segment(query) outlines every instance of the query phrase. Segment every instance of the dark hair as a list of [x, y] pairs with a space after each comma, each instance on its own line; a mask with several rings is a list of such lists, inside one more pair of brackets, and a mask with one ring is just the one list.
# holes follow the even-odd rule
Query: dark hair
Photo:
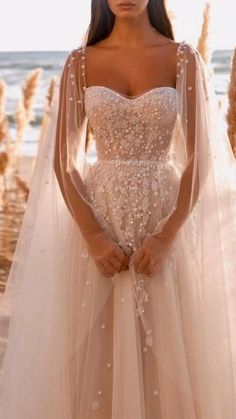
[[[91, 7], [91, 18], [89, 26], [86, 37], [86, 42], [87, 46], [94, 44], [99, 41], [105, 38], [109, 35], [112, 30], [115, 20], [115, 16], [110, 9], [107, 3], [107, 0], [92, 0]], [[151, 25], [160, 33], [173, 41], [174, 39], [173, 29], [169, 18], [165, 4], [165, 0], [150, 0], [147, 6], [149, 18]]]

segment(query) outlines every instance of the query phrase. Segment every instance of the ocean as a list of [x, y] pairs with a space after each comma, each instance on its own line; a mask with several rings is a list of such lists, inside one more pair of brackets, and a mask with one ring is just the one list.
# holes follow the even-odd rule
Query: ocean
[[[14, 139], [14, 115], [17, 103], [21, 95], [21, 88], [28, 73], [37, 68], [41, 68], [43, 70], [37, 94], [34, 101], [33, 110], [35, 114], [35, 119], [27, 129], [24, 142], [22, 146], [22, 153], [28, 155], [35, 155], [37, 150], [37, 146], [42, 118], [44, 112], [45, 102], [45, 98], [51, 78], [59, 75], [68, 53], [67, 51], [44, 51], [40, 52], [0, 52], [0, 78], [4, 80], [7, 85], [7, 93], [6, 110], [10, 124], [10, 130]], [[214, 71], [214, 85], [217, 96], [222, 103], [223, 109], [227, 110], [227, 88], [229, 79], [231, 59], [233, 50], [215, 50], [212, 55], [212, 63]]]

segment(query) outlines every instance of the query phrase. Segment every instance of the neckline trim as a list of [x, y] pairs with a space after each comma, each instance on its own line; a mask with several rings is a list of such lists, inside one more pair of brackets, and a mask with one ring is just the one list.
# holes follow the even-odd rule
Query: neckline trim
[[166, 86], [154, 87], [143, 92], [137, 95], [126, 95], [119, 91], [109, 87], [101, 85], [94, 85], [86, 87], [85, 91], [88, 91], [89, 89], [98, 88], [104, 89], [109, 91], [127, 100], [133, 101], [142, 98], [148, 94], [150, 94], [156, 91], [166, 90], [167, 89], [172, 91], [177, 92], [177, 89], [173, 87], [169, 86]]

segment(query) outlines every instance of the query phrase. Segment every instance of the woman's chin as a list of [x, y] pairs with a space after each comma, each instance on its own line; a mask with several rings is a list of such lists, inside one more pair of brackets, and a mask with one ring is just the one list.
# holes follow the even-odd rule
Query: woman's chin
[[117, 7], [117, 12], [116, 16], [118, 17], [129, 16], [131, 17], [136, 15], [137, 14], [137, 10], [136, 5], [132, 5], [126, 6], [120, 5], [118, 6]]

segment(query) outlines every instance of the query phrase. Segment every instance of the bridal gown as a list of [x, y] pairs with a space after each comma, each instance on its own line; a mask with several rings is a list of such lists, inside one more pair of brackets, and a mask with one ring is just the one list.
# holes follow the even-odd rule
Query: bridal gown
[[[0, 419], [235, 419], [235, 332], [233, 327], [235, 310], [233, 281], [235, 269], [227, 222], [230, 212], [219, 211], [224, 229], [218, 242], [218, 207], [210, 177], [209, 192], [198, 213], [198, 201], [191, 217], [179, 231], [159, 271], [151, 278], [136, 272], [131, 263], [128, 269], [108, 278], [100, 273], [79, 230], [65, 205], [51, 163], [54, 157], [55, 121], [56, 111], [52, 118], [47, 137], [41, 147], [29, 202], [20, 237], [25, 237], [23, 244], [19, 240], [17, 254], [12, 268], [6, 302], [16, 300], [9, 335], [0, 390]], [[175, 208], [181, 171], [174, 158], [173, 149], [177, 142], [177, 134], [173, 135], [180, 110], [180, 81], [176, 88], [166, 86], [153, 88], [135, 96], [128, 96], [116, 90], [100, 85], [84, 86], [84, 104], [85, 118], [95, 143], [97, 159], [94, 163], [86, 162], [83, 178], [83, 184], [97, 220], [115, 242], [130, 256], [139, 248], [146, 237], [152, 234], [158, 224]], [[224, 196], [224, 201], [233, 208], [230, 194]], [[199, 100], [203, 113], [204, 105], [200, 89]], [[33, 205], [40, 195], [40, 210]], [[22, 283], [14, 278], [15, 271], [23, 279]], [[76, 101], [69, 94], [68, 104]], [[232, 216], [231, 228], [236, 229]], [[36, 218], [32, 224], [32, 213]]]
[[[129, 256], [139, 248], [145, 237], [152, 232], [158, 220], [169, 212], [175, 198], [175, 184], [178, 180], [179, 174], [168, 155], [171, 144], [171, 135], [175, 122], [177, 110], [177, 90], [170, 87], [155, 88], [133, 98], [128, 97], [111, 89], [101, 86], [90, 86], [85, 90], [85, 109], [96, 143], [97, 161], [90, 169], [84, 181], [91, 201], [96, 209], [96, 215], [99, 222]], [[90, 363], [95, 351], [99, 353], [93, 381], [85, 391], [91, 397], [87, 409], [98, 412], [90, 417], [111, 418], [112, 410], [121, 409], [120, 413], [115, 417], [134, 418], [143, 417], [145, 410], [147, 419], [161, 418], [161, 393], [167, 391], [171, 395], [172, 403], [176, 408], [176, 418], [183, 418], [181, 392], [171, 380], [166, 369], [165, 385], [160, 382], [159, 369], [158, 361], [153, 352], [153, 347], [165, 351], [170, 363], [168, 368], [175, 368], [179, 378], [184, 372], [178, 371], [185, 360], [178, 360], [178, 346], [183, 344], [181, 335], [177, 336], [173, 319], [178, 319], [176, 295], [176, 274], [172, 264], [172, 256], [166, 262], [162, 272], [151, 279], [136, 273], [132, 278], [129, 271], [116, 275], [111, 288], [111, 279], [104, 280], [111, 290], [105, 308], [99, 315], [90, 342], [85, 342], [83, 366]], [[158, 329], [165, 327], [169, 333], [166, 342], [158, 342]], [[162, 319], [155, 314], [157, 301], [161, 306], [168, 301], [168, 307], [163, 307]], [[148, 328], [145, 334], [139, 313], [145, 311]], [[115, 304], [117, 313], [115, 319], [113, 312]], [[132, 281], [135, 288], [136, 302], [132, 287]], [[85, 368], [80, 379], [84, 381]], [[122, 406], [128, 406], [128, 410], [122, 411]], [[116, 342], [116, 333], [118, 337], [119, 347]], [[115, 400], [112, 389], [113, 385], [115, 392]], [[82, 302], [86, 308], [86, 299]], [[84, 394], [81, 395], [82, 406]]]
[[[129, 256], [139, 248], [145, 237], [152, 232], [157, 221], [169, 212], [174, 196], [174, 185], [178, 178], [178, 173], [171, 160], [167, 160], [171, 136], [176, 117], [176, 104], [177, 98], [176, 89], [169, 87], [155, 88], [131, 99], [117, 92], [102, 86], [91, 86], [86, 89], [85, 98], [85, 108], [96, 143], [98, 159], [84, 179], [90, 197], [97, 211], [97, 217], [100, 223]], [[97, 417], [111, 417], [112, 395], [112, 382], [115, 387], [117, 379], [119, 387], [115, 402], [120, 406], [130, 404], [130, 411], [137, 405], [135, 412], [138, 416], [140, 393], [144, 399], [142, 409], [145, 405], [150, 418], [161, 418], [161, 410], [159, 396], [161, 385], [158, 378], [158, 361], [153, 354], [152, 347], [157, 345], [158, 328], [162, 327], [159, 319], [155, 318], [155, 305], [152, 298], [155, 294], [164, 297], [166, 287], [173, 287], [173, 299], [175, 291], [175, 275], [173, 270], [172, 278], [160, 275], [151, 279], [136, 273], [134, 280], [138, 304], [134, 301], [130, 273], [125, 272], [115, 276], [114, 286], [111, 290], [107, 306], [101, 314], [95, 327], [94, 345], [91, 341], [91, 354], [85, 349], [86, 362], [89, 362], [89, 356], [93, 356], [94, 346], [101, 351], [96, 369], [97, 373], [94, 382], [90, 386], [92, 410], [100, 410]], [[177, 341], [168, 337], [168, 350], [174, 363], [176, 362]], [[145, 334], [139, 318], [140, 311], [146, 311], [149, 328]], [[179, 397], [170, 382], [168, 392], [173, 392], [172, 403], [180, 403]], [[120, 333], [121, 346], [116, 347], [116, 337], [113, 332]], [[119, 319], [113, 317], [113, 304], [115, 304]], [[112, 369], [113, 361], [118, 357], [118, 369]], [[174, 328], [169, 322], [168, 315], [165, 319], [165, 327]], [[166, 265], [167, 272], [171, 269], [171, 258]], [[142, 375], [141, 388], [138, 378], [137, 373]], [[126, 330], [125, 324], [129, 318], [131, 322]], [[127, 357], [133, 360], [127, 365]], [[136, 370], [138, 364], [140, 371]]]

